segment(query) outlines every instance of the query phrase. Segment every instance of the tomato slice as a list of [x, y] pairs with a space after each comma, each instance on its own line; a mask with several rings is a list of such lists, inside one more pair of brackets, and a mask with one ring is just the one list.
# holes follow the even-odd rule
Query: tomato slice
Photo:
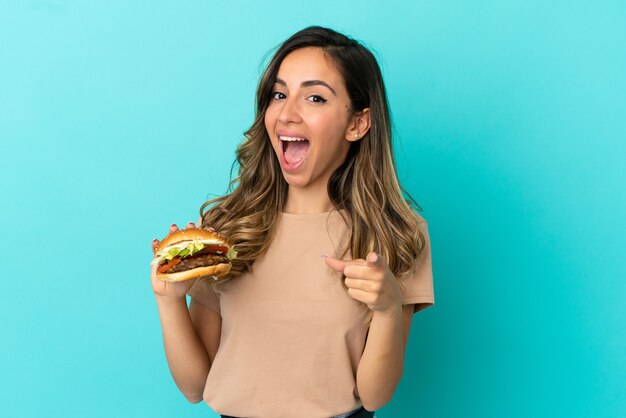
[[164, 273], [179, 263], [180, 263], [181, 259], [177, 257], [176, 257], [161, 265], [157, 268], [157, 272], [160, 273]]
[[225, 246], [217, 244], [206, 245], [201, 251], [204, 253], [204, 252], [209, 253], [214, 253], [222, 255], [224, 255], [228, 252], [228, 248]]

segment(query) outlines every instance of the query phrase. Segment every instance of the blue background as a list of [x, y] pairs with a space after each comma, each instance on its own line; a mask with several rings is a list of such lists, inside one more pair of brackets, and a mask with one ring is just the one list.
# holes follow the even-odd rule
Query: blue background
[[216, 416], [205, 403], [189, 405], [173, 383], [164, 356], [158, 315], [149, 280], [150, 241], [165, 234], [170, 224], [196, 220], [203, 201], [225, 192], [236, 145], [252, 121], [255, 87], [267, 52], [296, 31], [311, 24], [327, 25], [360, 39], [380, 56], [395, 124], [398, 165], [402, 183], [424, 208], [433, 247], [436, 305], [414, 317], [403, 379], [391, 403], [377, 413], [378, 417], [626, 417], [626, 271], [625, 252], [626, 62], [626, 4], [622, 1], [407, 1], [225, 2], [193, 1], [0, 1], [0, 195], [2, 290], [0, 294], [0, 414], [10, 417], [175, 417]]

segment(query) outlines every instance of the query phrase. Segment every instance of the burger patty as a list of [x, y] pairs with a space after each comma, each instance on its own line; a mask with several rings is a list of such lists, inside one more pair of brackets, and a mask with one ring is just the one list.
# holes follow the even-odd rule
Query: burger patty
[[223, 263], [230, 263], [229, 259], [225, 256], [213, 254], [197, 254], [190, 257], [183, 258], [180, 263], [177, 264], [167, 271], [168, 274], [183, 271], [190, 270], [199, 267], [204, 267], [218, 264]]

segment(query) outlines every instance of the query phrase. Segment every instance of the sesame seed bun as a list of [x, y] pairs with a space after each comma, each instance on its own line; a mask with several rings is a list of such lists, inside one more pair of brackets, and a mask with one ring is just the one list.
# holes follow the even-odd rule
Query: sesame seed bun
[[156, 248], [156, 253], [160, 252], [165, 248], [183, 241], [187, 241], [198, 240], [198, 241], [209, 240], [225, 245], [229, 247], [225, 240], [224, 236], [214, 231], [210, 231], [202, 228], [191, 228], [187, 229], [178, 230], [170, 234], [162, 240]]

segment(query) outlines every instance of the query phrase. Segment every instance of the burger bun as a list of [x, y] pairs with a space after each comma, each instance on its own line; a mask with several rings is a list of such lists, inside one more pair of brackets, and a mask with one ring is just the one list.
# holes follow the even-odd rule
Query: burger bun
[[223, 263], [205, 267], [200, 267], [189, 270], [169, 274], [165, 273], [157, 273], [156, 276], [160, 280], [168, 282], [179, 282], [204, 277], [221, 277], [229, 273], [231, 268], [231, 264]]
[[216, 232], [201, 228], [189, 228], [175, 231], [176, 232], [171, 233], [160, 242], [155, 249], [156, 254], [169, 246], [184, 241], [191, 241], [195, 240], [199, 241], [208, 240], [218, 243], [226, 244], [224, 236]]

